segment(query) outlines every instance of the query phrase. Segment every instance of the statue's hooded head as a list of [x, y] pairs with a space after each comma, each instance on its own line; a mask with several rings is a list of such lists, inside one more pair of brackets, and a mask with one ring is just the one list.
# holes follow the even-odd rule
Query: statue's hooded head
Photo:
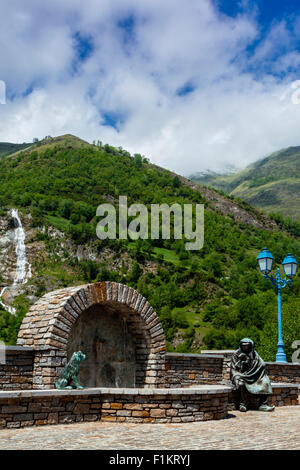
[[240, 350], [244, 353], [248, 354], [254, 351], [254, 341], [249, 338], [243, 338], [240, 342]]

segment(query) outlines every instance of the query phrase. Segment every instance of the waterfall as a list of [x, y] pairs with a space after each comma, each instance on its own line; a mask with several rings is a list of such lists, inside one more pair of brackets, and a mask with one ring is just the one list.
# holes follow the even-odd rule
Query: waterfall
[[18, 224], [15, 230], [15, 235], [14, 240], [15, 248], [17, 259], [15, 279], [14, 278], [13, 286], [20, 284], [25, 284], [31, 276], [31, 266], [28, 262], [26, 256], [25, 237], [25, 233], [20, 219], [18, 213], [18, 209], [12, 209], [11, 214], [13, 218], [17, 220]]
[[[14, 238], [13, 242], [15, 246], [16, 258], [17, 258], [15, 275], [13, 283], [11, 287], [14, 287], [21, 284], [25, 284], [32, 276], [31, 269], [31, 264], [27, 260], [26, 254], [25, 237], [25, 233], [23, 228], [22, 223], [19, 217], [17, 209], [11, 209], [10, 215], [14, 218], [17, 223], [17, 225], [14, 231]], [[10, 313], [14, 315], [16, 314], [16, 309], [10, 306], [3, 303], [2, 298], [4, 291], [10, 287], [6, 286], [1, 290], [0, 295], [0, 304]]]

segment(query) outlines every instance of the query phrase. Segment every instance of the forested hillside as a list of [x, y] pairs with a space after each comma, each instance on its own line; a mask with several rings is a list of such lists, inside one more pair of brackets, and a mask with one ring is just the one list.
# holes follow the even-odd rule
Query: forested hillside
[[[15, 340], [19, 324], [30, 304], [46, 292], [60, 287], [102, 280], [110, 280], [125, 283], [135, 288], [146, 297], [156, 310], [162, 321], [167, 337], [169, 350], [181, 352], [198, 351], [202, 348], [234, 348], [241, 337], [248, 336], [254, 339], [265, 359], [273, 360], [276, 349], [277, 313], [276, 295], [271, 285], [266, 283], [257, 268], [256, 255], [266, 245], [280, 264], [287, 252], [293, 252], [300, 260], [299, 226], [273, 220], [239, 200], [221, 195], [150, 163], [147, 158], [138, 154], [131, 155], [123, 149], [98, 142], [92, 145], [72, 136], [64, 136], [56, 139], [49, 138], [23, 151], [2, 160], [0, 167], [0, 256], [1, 252], [1, 236], [9, 226], [9, 208], [18, 208], [27, 235], [26, 243], [33, 276], [20, 294], [12, 301], [19, 314], [15, 317], [0, 308], [0, 339], [12, 344]], [[184, 246], [185, 240], [99, 240], [96, 236], [96, 207], [104, 202], [118, 203], [119, 195], [128, 196], [128, 204], [143, 203], [150, 209], [151, 203], [205, 203], [205, 234], [204, 247], [199, 251], [187, 251]], [[300, 338], [300, 279], [290, 288], [286, 288], [283, 295], [284, 334], [289, 359], [292, 340]], [[7, 282], [4, 267], [0, 279], [0, 285], [5, 286]]]

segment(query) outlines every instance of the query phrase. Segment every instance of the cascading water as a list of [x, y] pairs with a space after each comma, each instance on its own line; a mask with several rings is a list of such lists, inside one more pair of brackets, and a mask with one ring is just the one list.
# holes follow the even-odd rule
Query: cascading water
[[[20, 219], [18, 213], [18, 209], [12, 209], [10, 213], [11, 217], [15, 220], [17, 224], [14, 230], [14, 242], [17, 261], [16, 264], [16, 270], [14, 280], [11, 288], [21, 284], [25, 284], [32, 276], [30, 263], [27, 260], [26, 254], [25, 237], [25, 233]], [[6, 304], [2, 301], [2, 297], [6, 289], [10, 288], [8, 285], [1, 290], [0, 295], [0, 303], [4, 308], [5, 310], [14, 315], [16, 314], [16, 309]]]
[[13, 218], [17, 220], [18, 225], [15, 231], [15, 237], [14, 241], [17, 259], [15, 279], [14, 280], [13, 285], [21, 284], [25, 284], [31, 276], [31, 265], [28, 263], [26, 255], [25, 238], [25, 233], [20, 219], [18, 215], [18, 209], [12, 209], [11, 214]]

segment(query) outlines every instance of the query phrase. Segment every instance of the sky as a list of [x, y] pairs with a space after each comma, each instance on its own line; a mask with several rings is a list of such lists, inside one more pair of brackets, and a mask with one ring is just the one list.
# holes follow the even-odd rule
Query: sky
[[30, 142], [34, 139], [71, 133], [90, 142], [97, 140], [146, 156], [154, 163], [187, 176], [207, 170], [222, 172], [232, 168], [240, 169], [280, 149], [300, 144], [300, 2], [295, 0], [155, 0], [50, 0], [11, 0], [0, 5], [0, 81], [6, 85], [6, 104], [0, 104], [0, 142]]

